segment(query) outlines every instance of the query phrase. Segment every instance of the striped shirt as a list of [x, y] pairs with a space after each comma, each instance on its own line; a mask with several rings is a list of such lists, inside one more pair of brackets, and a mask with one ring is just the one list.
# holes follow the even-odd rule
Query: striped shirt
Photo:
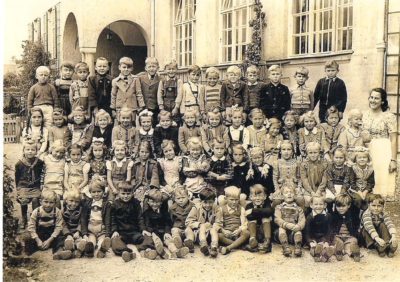
[[393, 236], [397, 233], [396, 232], [395, 226], [389, 216], [386, 212], [383, 212], [377, 215], [372, 215], [370, 209], [367, 209], [363, 214], [362, 216], [361, 223], [364, 229], [370, 234], [371, 238], [375, 240], [375, 238], [379, 237], [379, 235], [376, 230], [376, 226], [380, 223], [384, 223], [388, 230], [392, 237]]
[[202, 113], [206, 113], [214, 107], [220, 107], [221, 105], [221, 94], [220, 96], [221, 89], [221, 85], [217, 84], [218, 85], [212, 86], [206, 85], [200, 93], [200, 100], [199, 105], [200, 103], [200, 109]]

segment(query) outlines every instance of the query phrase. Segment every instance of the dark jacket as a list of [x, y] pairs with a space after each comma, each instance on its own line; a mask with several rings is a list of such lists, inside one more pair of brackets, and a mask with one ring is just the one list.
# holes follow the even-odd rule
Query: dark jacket
[[39, 159], [35, 159], [33, 163], [32, 162], [33, 166], [29, 167], [22, 161], [18, 161], [16, 165], [15, 166], [15, 176], [16, 188], [35, 188], [40, 189], [40, 185], [41, 177], [44, 165], [43, 161]]
[[162, 239], [165, 233], [171, 233], [172, 223], [171, 216], [169, 212], [168, 211], [168, 205], [167, 201], [164, 201], [161, 206], [160, 208], [160, 212], [158, 213], [154, 211], [149, 207], [144, 210], [143, 215], [144, 222], [145, 228], [145, 230], [151, 233], [153, 232]]
[[155, 151], [156, 157], [158, 158], [162, 157], [162, 150], [161, 145], [164, 139], [165, 140], [172, 140], [175, 146], [175, 152], [177, 153], [179, 152], [178, 135], [178, 129], [176, 126], [172, 126], [166, 129], [162, 128], [161, 126], [157, 126], [154, 130], [153, 136]]
[[187, 217], [191, 210], [194, 205], [193, 203], [189, 201], [186, 205], [187, 206], [182, 207], [175, 203], [172, 204], [170, 208], [170, 213], [172, 217], [173, 225], [173, 227], [179, 228], [183, 230], [185, 229], [185, 222]]
[[137, 199], [133, 198], [128, 202], [123, 202], [122, 200], [118, 199], [115, 200], [111, 207], [111, 229], [112, 233], [117, 232], [121, 235], [129, 234], [138, 232], [141, 233], [145, 228], [142, 215], [142, 211], [140, 203]]
[[[88, 228], [90, 218], [91, 208], [93, 200], [94, 199], [89, 199], [84, 201], [83, 202], [82, 206], [81, 225], [81, 232], [83, 236], [88, 234], [89, 233]], [[102, 215], [103, 224], [103, 228], [106, 237], [111, 237], [111, 203], [105, 200], [103, 200]]]
[[322, 242], [328, 242], [328, 243], [332, 242], [332, 232], [331, 228], [332, 216], [329, 214], [319, 214], [314, 216], [311, 212], [306, 219], [306, 223], [304, 231], [304, 238], [307, 245], [309, 245], [311, 241]]
[[268, 196], [276, 191], [275, 190], [275, 189], [273, 181], [273, 170], [272, 166], [269, 166], [268, 173], [266, 176], [263, 176], [260, 170], [256, 165], [252, 164], [252, 166], [254, 173], [253, 177], [249, 179], [247, 183], [248, 187], [250, 187], [256, 184], [260, 184], [264, 186], [266, 195]]
[[147, 72], [138, 77], [138, 79], [140, 83], [141, 93], [143, 96], [145, 107], [150, 110], [154, 110], [158, 109], [157, 95], [159, 83], [160, 81], [160, 77], [156, 74], [152, 80], [149, 79], [148, 74]]
[[96, 106], [100, 109], [103, 109], [111, 115], [111, 111], [110, 107], [111, 101], [112, 77], [109, 75], [102, 76], [98, 74], [88, 77], [88, 88], [89, 106]]
[[228, 81], [223, 82], [221, 89], [221, 102], [223, 109], [236, 105], [243, 107], [244, 105], [244, 101], [248, 99], [246, 97], [245, 99], [246, 91], [246, 86], [244, 82], [239, 80], [236, 85], [236, 87], [234, 87], [232, 83]]
[[238, 165], [234, 164], [232, 164], [233, 170], [233, 176], [231, 180], [229, 185], [233, 185], [241, 189], [241, 193], [243, 193], [247, 195], [248, 198], [249, 196], [249, 187], [248, 182], [246, 179], [247, 174], [250, 166], [250, 162], [242, 162], [244, 163]]
[[246, 205], [246, 211], [250, 210], [251, 209], [252, 210], [250, 214], [247, 214], [247, 220], [250, 221], [257, 221], [257, 224], [262, 224], [262, 219], [272, 217], [274, 214], [274, 210], [271, 206], [270, 200], [267, 198], [264, 202], [263, 206], [261, 207], [257, 207], [255, 208], [252, 202]]
[[290, 110], [291, 106], [291, 99], [290, 92], [287, 86], [280, 83], [276, 86], [269, 82], [262, 90], [260, 96], [260, 107], [263, 112], [267, 118], [276, 117], [282, 120], [282, 117], [286, 111]]
[[332, 215], [332, 221], [331, 225], [332, 231], [332, 235], [339, 235], [339, 232], [342, 224], [346, 225], [348, 230], [349, 230], [350, 235], [357, 238], [358, 236], [358, 232], [360, 224], [360, 220], [358, 216], [354, 210], [350, 207], [348, 211], [343, 215], [339, 214], [336, 210]]
[[104, 132], [105, 133], [101, 133], [100, 128], [99, 126], [94, 126], [92, 133], [92, 136], [91, 141], [94, 139], [92, 139], [93, 137], [98, 138], [103, 138], [104, 140], [104, 144], [107, 148], [111, 148], [112, 144], [112, 136], [113, 124], [109, 124], [106, 128]]
[[64, 201], [62, 212], [62, 216], [64, 221], [63, 228], [62, 232], [64, 236], [72, 235], [78, 231], [81, 233], [81, 225], [80, 227], [82, 212], [82, 206], [80, 205], [74, 210], [69, 210], [67, 207], [66, 203]]
[[319, 80], [314, 91], [314, 108], [320, 100], [320, 109], [325, 108], [326, 109], [333, 105], [334, 105], [338, 108], [339, 112], [344, 112], [346, 107], [347, 99], [347, 92], [346, 87], [344, 81], [337, 77], [331, 81], [329, 89], [329, 98], [328, 95], [328, 87], [329, 81], [326, 77]]

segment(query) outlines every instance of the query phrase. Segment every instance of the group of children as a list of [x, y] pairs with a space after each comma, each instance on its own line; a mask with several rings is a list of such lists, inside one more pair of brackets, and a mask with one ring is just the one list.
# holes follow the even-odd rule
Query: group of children
[[[177, 63], [172, 60], [165, 65], [165, 78], [158, 77], [159, 64], [155, 58], [146, 58], [146, 72], [137, 76], [132, 75], [134, 61], [124, 56], [119, 62], [120, 75], [113, 80], [108, 74], [109, 66], [106, 58], [98, 58], [95, 65], [96, 74], [89, 77], [88, 64], [81, 62], [74, 67], [66, 63], [61, 66], [61, 78], [49, 84], [49, 68], [42, 66], [36, 70], [37, 82], [28, 93], [29, 120], [23, 132], [23, 157], [15, 166], [17, 197], [22, 209], [22, 227], [28, 229], [23, 238], [26, 253], [52, 248], [55, 260], [86, 256], [104, 258], [110, 248], [125, 261], [135, 259], [135, 253], [126, 245], [134, 243], [144, 258], [183, 258], [199, 244], [201, 253], [213, 257], [240, 248], [253, 252], [269, 253], [273, 241], [281, 244], [285, 256], [292, 256], [290, 244], [294, 244], [294, 256], [302, 256], [302, 246], [308, 246], [315, 261], [328, 261], [334, 254], [339, 261], [346, 254], [360, 261], [360, 245], [377, 249], [379, 255], [393, 257], [397, 247], [395, 227], [384, 209], [384, 198], [373, 193], [374, 175], [367, 148], [370, 137], [362, 128], [362, 113], [355, 108], [348, 112], [348, 127], [340, 124], [347, 101], [346, 86], [337, 76], [340, 67], [334, 60], [325, 65], [326, 77], [319, 81], [314, 92], [305, 86], [309, 71], [301, 66], [295, 73], [297, 87], [291, 91], [281, 83], [281, 68], [276, 65], [269, 67], [269, 84], [259, 81], [259, 69], [255, 66], [247, 67], [246, 82], [241, 80], [241, 70], [234, 65], [227, 69], [227, 81], [219, 83], [219, 70], [211, 66], [205, 71], [206, 85], [200, 84], [201, 70], [199, 66], [190, 66], [186, 83], [177, 78]], [[312, 110], [318, 102], [320, 123]], [[28, 221], [28, 206], [31, 202], [33, 212]], [[78, 79], [72, 80], [74, 71]]]

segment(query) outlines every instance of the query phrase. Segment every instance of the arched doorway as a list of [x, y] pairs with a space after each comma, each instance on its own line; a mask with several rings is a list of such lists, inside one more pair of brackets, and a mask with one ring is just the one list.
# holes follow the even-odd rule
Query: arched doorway
[[97, 43], [96, 54], [95, 58], [104, 57], [108, 59], [111, 65], [111, 75], [116, 77], [119, 73], [118, 68], [118, 62], [121, 57], [126, 56], [132, 58], [134, 62], [134, 74], [138, 73], [144, 70], [144, 64], [148, 49], [145, 37], [142, 35], [144, 34], [140, 26], [130, 21], [123, 20], [117, 21], [111, 23], [104, 28], [100, 34]]
[[76, 19], [74, 14], [70, 13], [67, 18], [66, 21], [63, 36], [63, 61], [68, 61], [74, 63], [81, 61], [81, 55], [79, 47], [79, 42], [78, 29]]

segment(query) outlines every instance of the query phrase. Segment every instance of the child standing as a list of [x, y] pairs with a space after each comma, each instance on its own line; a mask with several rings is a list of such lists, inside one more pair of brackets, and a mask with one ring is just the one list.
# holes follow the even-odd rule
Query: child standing
[[38, 107], [34, 107], [30, 110], [30, 114], [28, 120], [27, 127], [23, 128], [22, 134], [23, 142], [30, 140], [34, 141], [36, 144], [38, 152], [38, 157], [42, 158], [47, 149], [48, 141], [48, 131], [46, 127], [44, 127], [44, 118], [42, 110]]
[[247, 185], [247, 181], [246, 177], [250, 167], [250, 163], [248, 161], [247, 153], [243, 146], [241, 144], [237, 144], [232, 147], [232, 158], [233, 160], [232, 165], [233, 171], [233, 175], [230, 181], [230, 185], [234, 185], [242, 190], [241, 191], [241, 192], [248, 196], [249, 194], [249, 186]]
[[36, 106], [40, 108], [43, 113], [45, 126], [47, 127], [51, 126], [52, 122], [52, 116], [53, 108], [59, 106], [59, 96], [54, 86], [49, 83], [49, 79], [50, 71], [48, 67], [44, 66], [40, 66], [36, 69], [36, 73], [35, 78], [39, 81], [30, 88], [27, 99], [27, 109], [30, 114], [31, 109]]
[[139, 113], [139, 126], [136, 130], [136, 144], [140, 144], [142, 142], [148, 142], [150, 143], [152, 152], [155, 152], [154, 141], [154, 128], [152, 127], [153, 121], [153, 112], [149, 111], [146, 109]]
[[280, 65], [272, 65], [268, 70], [270, 82], [263, 88], [263, 92], [261, 93], [260, 106], [266, 118], [270, 118], [275, 117], [282, 120], [282, 117], [286, 111], [290, 110], [291, 103], [291, 99], [289, 90], [286, 85], [281, 84], [282, 71]]
[[307, 112], [313, 110], [314, 106], [314, 97], [313, 92], [304, 84], [308, 79], [309, 70], [304, 67], [300, 67], [296, 69], [294, 76], [297, 84], [295, 88], [290, 91], [291, 99], [291, 108], [297, 116], [301, 116]]
[[300, 155], [299, 146], [299, 138], [297, 128], [298, 117], [295, 113], [294, 111], [286, 111], [283, 117], [283, 120], [284, 124], [281, 131], [284, 140], [289, 140], [293, 147], [295, 157], [299, 156]]
[[248, 223], [248, 228], [250, 235], [249, 243], [250, 251], [258, 251], [264, 253], [271, 252], [271, 223], [272, 217], [274, 212], [270, 202], [265, 193], [265, 189], [261, 184], [257, 184], [250, 187], [250, 197], [251, 203], [246, 204], [246, 212]]
[[288, 186], [283, 186], [282, 191], [284, 202], [276, 207], [274, 215], [275, 217], [275, 223], [280, 227], [276, 230], [275, 235], [281, 244], [283, 249], [284, 256], [289, 257], [291, 256], [292, 252], [291, 248], [289, 247], [289, 243], [295, 243], [294, 254], [295, 256], [300, 257], [302, 254], [301, 243], [302, 245], [302, 231], [305, 225], [305, 218], [304, 214], [303, 209], [298, 206], [295, 202], [294, 195], [295, 195], [293, 187]]
[[88, 183], [88, 175], [90, 168], [90, 164], [83, 160], [82, 159], [82, 148], [78, 145], [75, 144], [70, 147], [69, 152], [70, 161], [65, 164], [64, 173], [64, 189], [67, 190], [76, 189], [81, 193], [85, 192], [83, 190]]
[[158, 88], [157, 96], [157, 100], [159, 107], [160, 111], [164, 110], [172, 113], [172, 119], [179, 125], [180, 123], [179, 108], [176, 103], [177, 97], [181, 95], [180, 93], [182, 90], [183, 84], [182, 80], [176, 77], [178, 66], [177, 62], [173, 59], [167, 62], [164, 69], [167, 75], [165, 79], [161, 79]]
[[222, 84], [221, 91], [221, 103], [224, 113], [225, 121], [227, 122], [227, 126], [231, 124], [231, 114], [232, 114], [231, 110], [232, 106], [236, 105], [243, 110], [244, 105], [244, 101], [249, 98], [245, 98], [246, 92], [246, 86], [244, 82], [240, 80], [241, 73], [241, 69], [237, 66], [230, 66], [227, 70], [227, 80]]
[[136, 257], [136, 255], [131, 248], [128, 247], [127, 244], [133, 244], [138, 245], [142, 243], [144, 239], [142, 233], [144, 229], [144, 224], [142, 214], [142, 209], [139, 201], [134, 198], [133, 190], [133, 186], [126, 182], [119, 182], [118, 187], [119, 193], [117, 198], [113, 203], [111, 207], [111, 229], [112, 233], [111, 242], [111, 246], [113, 251], [117, 256], [121, 256], [124, 261], [126, 262], [130, 261]]
[[363, 213], [361, 221], [362, 226], [361, 231], [361, 235], [364, 241], [367, 248], [373, 248], [377, 249], [379, 256], [383, 257], [387, 254], [388, 257], [392, 258], [397, 249], [398, 245], [396, 237], [396, 230], [395, 226], [389, 216], [384, 210], [384, 205], [385, 201], [381, 195], [375, 194], [370, 194], [368, 198], [368, 209]]
[[224, 188], [228, 186], [228, 184], [232, 178], [233, 174], [232, 163], [230, 159], [226, 154], [226, 148], [223, 140], [216, 138], [214, 140], [212, 148], [213, 152], [210, 163], [210, 168], [207, 175], [207, 180], [210, 185], [216, 190], [218, 197], [224, 193]]
[[91, 128], [90, 124], [87, 123], [86, 114], [86, 113], [82, 107], [78, 106], [72, 111], [72, 116], [73, 122], [68, 125], [71, 132], [72, 136], [71, 144], [77, 144], [81, 146], [83, 150], [87, 150], [89, 148], [91, 141]]
[[[206, 187], [200, 191], [199, 195], [200, 199], [200, 202], [193, 206], [188, 215], [186, 219], [186, 226], [192, 229], [195, 234], [198, 234], [198, 239], [200, 246], [200, 251], [206, 256], [210, 254], [212, 258], [213, 257], [217, 257], [218, 253], [218, 233], [213, 227], [215, 220], [216, 213], [217, 207], [215, 203], [216, 196], [215, 192], [211, 189]], [[209, 250], [208, 243], [211, 239], [211, 247]]]
[[34, 211], [39, 205], [39, 200], [41, 192], [40, 187], [40, 183], [44, 162], [37, 157], [37, 150], [36, 143], [32, 139], [23, 143], [23, 157], [16, 163], [15, 168], [15, 181], [17, 193], [17, 200], [21, 206], [22, 220], [22, 226], [25, 230], [28, 220], [28, 205], [30, 202]]
[[132, 112], [134, 122], [135, 120], [137, 111], [144, 107], [143, 99], [140, 88], [140, 84], [138, 80], [134, 78], [132, 74], [133, 68], [133, 62], [131, 58], [127, 57], [122, 57], [119, 61], [119, 65], [120, 75], [116, 78], [112, 80], [111, 101], [110, 108], [112, 109], [114, 118], [117, 117], [119, 112], [122, 107], [128, 107]]
[[201, 134], [200, 127], [196, 122], [196, 112], [192, 110], [188, 110], [184, 113], [183, 118], [183, 124], [180, 128], [179, 126], [178, 135], [178, 141], [180, 150], [183, 155], [187, 154], [188, 153], [188, 149], [186, 145], [190, 137], [196, 137], [201, 138]]
[[264, 140], [267, 133], [266, 127], [264, 125], [265, 117], [261, 109], [257, 108], [254, 108], [254, 109], [250, 111], [249, 118], [251, 120], [252, 124], [247, 127], [247, 128], [249, 132], [249, 148], [259, 147], [263, 147], [264, 143]]
[[163, 154], [163, 158], [157, 158], [158, 165], [159, 177], [160, 186], [163, 193], [167, 194], [169, 199], [172, 195], [174, 191], [177, 184], [180, 184], [181, 180], [182, 163], [182, 159], [180, 156], [176, 156], [174, 146], [175, 148], [175, 144], [170, 140], [164, 140], [161, 145], [161, 147]]
[[117, 117], [119, 124], [113, 127], [112, 132], [112, 139], [111, 137], [112, 143], [118, 140], [123, 141], [128, 149], [128, 152], [131, 156], [136, 157], [137, 153], [138, 140], [137, 136], [137, 132], [133, 124], [133, 120], [134, 116], [129, 108], [124, 107], [120, 109], [119, 116]]
[[92, 179], [93, 176], [97, 174], [105, 179], [107, 179], [106, 159], [108, 151], [106, 146], [101, 138], [97, 139], [98, 138], [93, 138], [93, 139], [90, 150], [89, 157], [90, 170], [89, 171], [89, 179]]
[[83, 238], [87, 243], [85, 250], [85, 255], [88, 257], [93, 257], [97, 245], [98, 248], [97, 258], [104, 258], [111, 244], [111, 203], [104, 198], [106, 183], [100, 178], [95, 177], [91, 182], [89, 186], [89, 191], [92, 197], [85, 200], [82, 205], [81, 230]]
[[69, 98], [70, 89], [72, 82], [73, 82], [72, 77], [74, 73], [74, 66], [69, 62], [63, 62], [60, 67], [60, 78], [56, 79], [55, 82], [55, 87], [57, 91], [59, 99], [60, 99], [60, 106], [63, 110], [65, 115], [68, 116], [70, 115], [73, 109], [72, 110], [71, 104]]
[[238, 248], [246, 242], [249, 238], [249, 232], [247, 229], [247, 222], [245, 209], [240, 204], [240, 189], [234, 186], [225, 187], [225, 195], [224, 199], [225, 203], [221, 203], [217, 211], [214, 227], [218, 233], [219, 241], [225, 246], [220, 249], [221, 254], [225, 255]]
[[276, 166], [276, 163], [278, 159], [279, 152], [279, 148], [283, 140], [283, 136], [280, 133], [281, 125], [281, 121], [276, 118], [272, 118], [268, 120], [269, 125], [268, 132], [264, 140], [264, 146], [263, 146], [265, 154], [265, 162], [272, 166]]
[[154, 140], [155, 153], [156, 157], [160, 158], [162, 156], [162, 152], [161, 145], [164, 140], [170, 140], [174, 143], [174, 147], [178, 149], [178, 128], [174, 125], [172, 124], [172, 120], [171, 113], [167, 111], [161, 110], [158, 116], [159, 124], [154, 130], [153, 138]]
[[201, 131], [201, 135], [203, 147], [208, 156], [212, 156], [212, 143], [214, 139], [219, 138], [225, 142], [227, 149], [230, 144], [229, 142], [228, 129], [223, 125], [221, 113], [220, 114], [218, 107], [207, 113], [208, 119], [208, 124], [202, 126], [200, 130]]
[[78, 80], [74, 80], [71, 85], [69, 91], [69, 100], [72, 110], [79, 106], [83, 108], [86, 111], [88, 120], [91, 120], [91, 110], [89, 106], [88, 87], [88, 82], [87, 78], [89, 74], [89, 67], [85, 62], [81, 62], [75, 65], [75, 72], [78, 77]]
[[147, 192], [152, 188], [156, 188], [159, 189], [159, 175], [157, 163], [152, 157], [152, 152], [151, 147], [149, 142], [140, 142], [138, 153], [138, 157], [132, 166], [131, 172], [132, 178], [132, 183], [134, 187], [134, 195], [136, 199], [143, 203], [144, 197]]
[[343, 113], [345, 109], [347, 101], [347, 93], [346, 86], [343, 80], [337, 77], [339, 70], [339, 64], [334, 60], [325, 63], [325, 71], [326, 77], [319, 80], [314, 91], [314, 108], [319, 102], [319, 118], [321, 123], [325, 122], [326, 113], [328, 109], [332, 106], [336, 106], [339, 111], [340, 118], [343, 118]]
[[104, 145], [109, 149], [112, 145], [112, 137], [113, 125], [111, 117], [108, 112], [102, 109], [99, 109], [95, 115], [95, 126], [94, 124], [92, 135], [92, 139], [95, 138], [102, 138], [103, 140]]
[[221, 100], [221, 86], [218, 82], [220, 77], [218, 69], [214, 67], [211, 67], [206, 70], [205, 76], [207, 83], [205, 87], [201, 89], [199, 103], [200, 101], [200, 110], [204, 123], [207, 119], [207, 113], [212, 109], [218, 107], [222, 107]]
[[337, 148], [338, 144], [338, 140], [341, 133], [345, 131], [345, 127], [338, 122], [340, 122], [340, 118], [338, 110], [335, 106], [332, 106], [327, 110], [326, 115], [326, 123], [322, 123], [320, 126], [321, 128], [324, 132], [326, 140], [328, 144], [329, 154], [329, 158], [332, 159], [333, 153], [333, 151]]
[[72, 135], [66, 122], [66, 118], [64, 117], [63, 112], [61, 108], [55, 108], [52, 115], [53, 119], [53, 124], [48, 130], [48, 135], [49, 147], [50, 149], [55, 140], [62, 140], [66, 148], [70, 146]]
[[258, 81], [260, 71], [258, 67], [254, 65], [252, 65], [247, 68], [247, 78], [246, 93], [244, 96], [245, 100], [244, 101], [244, 110], [248, 113], [255, 108], [259, 108], [260, 104], [261, 94], [263, 87], [265, 87], [265, 83]]
[[232, 124], [230, 127], [229, 125], [228, 134], [231, 146], [235, 144], [242, 144], [246, 151], [248, 147], [250, 142], [250, 138], [249, 131], [248, 129], [244, 127], [243, 112], [243, 111], [240, 107], [234, 106], [233, 106], [231, 110], [232, 114], [231, 121], [232, 119]]

